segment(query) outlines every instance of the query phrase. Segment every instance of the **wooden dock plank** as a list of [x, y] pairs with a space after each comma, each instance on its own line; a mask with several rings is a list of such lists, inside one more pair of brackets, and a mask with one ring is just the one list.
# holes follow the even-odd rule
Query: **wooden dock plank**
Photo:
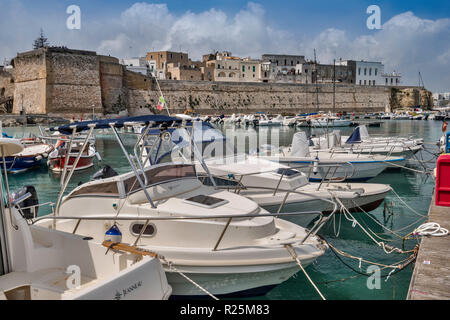
[[[443, 237], [423, 237], [421, 241], [419, 251], [411, 281], [407, 298], [409, 300], [450, 300], [450, 235]], [[442, 228], [450, 229], [450, 208], [446, 207], [439, 207], [435, 206], [435, 196], [433, 196], [428, 215], [428, 221], [439, 223]]]

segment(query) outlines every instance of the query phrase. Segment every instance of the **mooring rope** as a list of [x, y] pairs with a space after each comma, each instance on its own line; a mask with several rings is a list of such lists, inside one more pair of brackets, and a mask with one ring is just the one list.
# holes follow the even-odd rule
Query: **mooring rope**
[[447, 236], [449, 232], [448, 229], [442, 227], [437, 223], [433, 222], [429, 222], [423, 224], [418, 227], [411, 233], [412, 235], [427, 236]]
[[169, 270], [176, 272], [200, 290], [202, 291], [215, 300], [219, 300], [218, 298], [206, 289], [187, 276], [182, 272], [175, 267], [171, 261], [169, 261], [162, 256], [158, 255], [158, 258], [162, 261], [168, 266]]
[[298, 265], [305, 275], [314, 288], [323, 300], [327, 300], [326, 299], [315, 284], [310, 277], [306, 271], [303, 267], [298, 257], [295, 252], [295, 251], [290, 244], [288, 244], [284, 246], [290, 254], [291, 254], [292, 258], [296, 261]]
[[419, 213], [408, 205], [398, 194], [391, 186], [390, 188], [391, 190], [402, 203], [409, 209], [414, 213], [419, 216], [422, 217], [426, 217], [426, 216]]
[[[403, 239], [407, 236], [403, 236], [397, 233], [397, 232], [390, 229], [385, 226], [378, 221], [376, 219], [369, 215], [369, 213], [364, 210], [359, 206], [352, 200], [353, 204], [360, 210], [373, 221], [384, 229], [391, 233], [400, 239], [404, 240]], [[377, 234], [371, 230], [375, 235]], [[421, 219], [420, 219], [418, 220], [423, 220]], [[381, 237], [380, 238], [381, 240]]]
[[[348, 221], [352, 222], [353, 227], [357, 225], [364, 231], [368, 237], [384, 250], [385, 253], [388, 254], [395, 252], [402, 254], [409, 253], [412, 251], [405, 251], [401, 249], [388, 245], [381, 241], [377, 241], [356, 219], [344, 205], [341, 200], [334, 195], [333, 195], [341, 207], [344, 208], [344, 216]], [[347, 216], [348, 215], [352, 218], [348, 218]]]
[[[342, 256], [353, 259], [359, 261], [359, 266], [361, 269], [361, 262], [381, 267], [381, 269], [392, 269], [388, 274], [379, 276], [382, 278], [386, 278], [386, 282], [390, 276], [395, 274], [403, 270], [415, 260], [417, 256], [418, 252], [418, 245], [414, 248], [412, 255], [407, 258], [400, 261], [394, 264], [389, 265], [378, 263], [372, 261], [366, 260], [360, 257], [356, 257], [340, 250], [335, 247], [324, 238], [319, 236], [322, 239], [326, 242], [330, 249], [333, 253], [338, 259], [343, 264], [354, 272], [367, 277], [371, 276], [371, 275], [363, 272], [354, 268], [345, 262], [340, 256]], [[343, 281], [348, 279], [335, 280], [338, 281]]]

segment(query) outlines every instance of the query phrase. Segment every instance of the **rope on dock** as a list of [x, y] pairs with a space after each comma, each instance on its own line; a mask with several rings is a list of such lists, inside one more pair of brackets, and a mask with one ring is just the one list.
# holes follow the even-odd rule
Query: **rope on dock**
[[314, 288], [323, 300], [327, 300], [326, 299], [315, 284], [309, 276], [306, 271], [303, 267], [299, 259], [291, 245], [288, 244], [284, 246], [290, 254], [291, 254], [292, 258], [296, 261], [298, 265], [305, 275]]
[[412, 232], [412, 235], [429, 236], [447, 236], [449, 232], [446, 228], [441, 227], [438, 223], [433, 222], [429, 222], [421, 225]]

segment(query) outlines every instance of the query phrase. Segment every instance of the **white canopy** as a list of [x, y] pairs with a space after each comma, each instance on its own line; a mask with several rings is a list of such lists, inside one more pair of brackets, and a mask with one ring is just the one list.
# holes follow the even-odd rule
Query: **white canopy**
[[369, 138], [369, 135], [366, 125], [361, 125], [359, 126], [360, 130], [360, 134], [361, 140], [363, 140]]
[[24, 148], [20, 141], [21, 140], [10, 138], [0, 138], [0, 157], [7, 157], [22, 152]]
[[294, 134], [292, 142], [292, 147], [291, 156], [304, 157], [310, 157], [309, 148], [309, 142], [306, 136], [305, 132], [298, 132]]

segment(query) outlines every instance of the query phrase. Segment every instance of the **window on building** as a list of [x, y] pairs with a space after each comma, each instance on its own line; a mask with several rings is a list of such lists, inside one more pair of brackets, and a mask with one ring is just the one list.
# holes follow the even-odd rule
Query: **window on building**
[[367, 68], [364, 68], [364, 75], [367, 75]]
[[361, 75], [361, 68], [358, 68], [358, 75]]
[[245, 72], [245, 66], [242, 66], [242, 72]]
[[369, 85], [371, 85], [371, 80], [369, 80]]
[[250, 70], [250, 66], [248, 66], [248, 70]]
[[256, 72], [256, 68], [257, 67], [253, 66], [253, 72]]
[[365, 79], [364, 81], [364, 85], [366, 85], [367, 84]]
[[377, 81], [373, 80], [373, 84], [375, 87], [376, 82]]
[[284, 63], [285, 67], [287, 64], [287, 60], [285, 58]]
[[294, 61], [291, 61], [291, 66], [295, 65], [294, 64]]
[[393, 78], [391, 78], [391, 84], [393, 84]]
[[378, 69], [376, 68], [375, 68], [375, 75], [376, 77], [378, 73]]
[[359, 80], [359, 85], [362, 85], [362, 80]]
[[372, 68], [369, 68], [369, 76], [373, 75], [372, 74]]
[[229, 70], [231, 70], [231, 66], [229, 66]]
[[218, 69], [220, 69], [220, 64], [218, 64]]
[[253, 78], [255, 78], [255, 74], [253, 74]]
[[242, 76], [244, 79], [245, 75], [245, 74], [243, 74]]
[[388, 79], [387, 78], [385, 80], [387, 86], [388, 82]]
[[397, 77], [396, 81], [397, 85], [399, 83], [399, 79]]

